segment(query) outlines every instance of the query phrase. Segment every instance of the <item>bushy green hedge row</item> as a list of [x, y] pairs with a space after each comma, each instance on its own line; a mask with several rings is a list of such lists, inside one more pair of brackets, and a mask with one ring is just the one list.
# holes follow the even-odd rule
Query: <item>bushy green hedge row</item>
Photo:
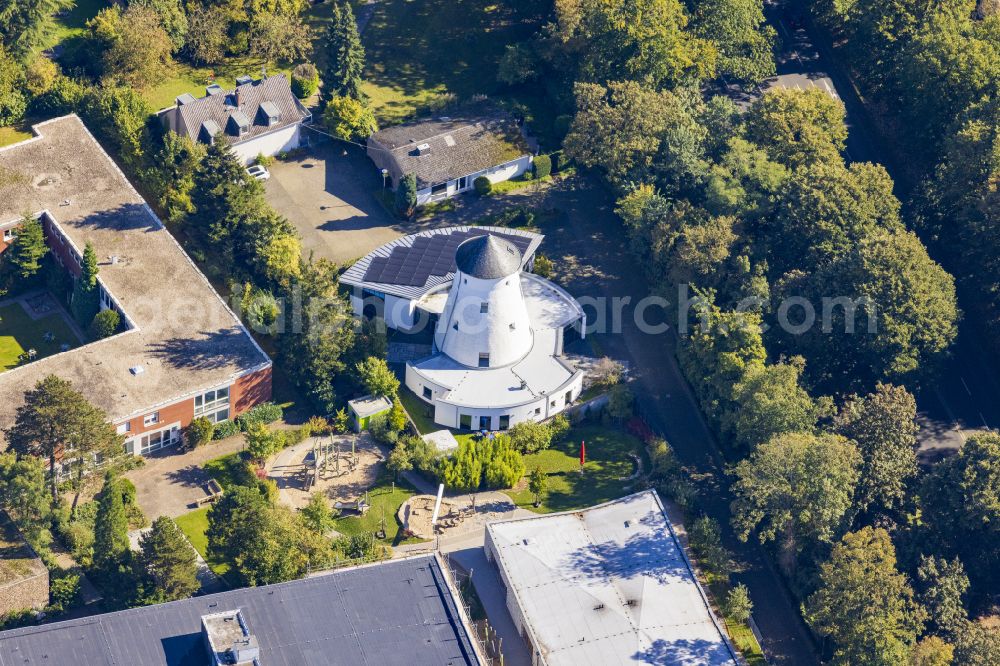
[[218, 440], [227, 438], [246, 431], [250, 427], [257, 424], [264, 425], [269, 424], [281, 419], [283, 415], [283, 408], [273, 403], [267, 402], [253, 408], [233, 420], [227, 420], [215, 424], [213, 439]]

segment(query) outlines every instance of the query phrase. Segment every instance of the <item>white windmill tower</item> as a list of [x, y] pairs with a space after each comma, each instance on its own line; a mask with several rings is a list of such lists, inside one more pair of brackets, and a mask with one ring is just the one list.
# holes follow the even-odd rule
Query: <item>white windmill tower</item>
[[471, 368], [504, 366], [521, 360], [531, 349], [534, 340], [521, 287], [522, 255], [512, 243], [498, 236], [488, 234], [470, 239], [461, 244], [456, 251], [456, 271], [445, 306], [435, 332], [435, 344], [440, 351], [461, 364]]

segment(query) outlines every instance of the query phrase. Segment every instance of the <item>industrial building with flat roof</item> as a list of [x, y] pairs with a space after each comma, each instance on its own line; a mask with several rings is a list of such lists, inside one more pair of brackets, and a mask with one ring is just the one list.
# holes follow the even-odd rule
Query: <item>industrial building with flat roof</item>
[[253, 664], [259, 666], [475, 666], [486, 663], [475, 640], [470, 637], [470, 621], [457, 597], [457, 589], [434, 554], [345, 569], [285, 583], [244, 589], [50, 624], [0, 632], [0, 666], [125, 666]]
[[0, 227], [16, 224], [26, 212], [40, 217], [53, 258], [74, 277], [79, 275], [84, 247], [92, 243], [98, 259], [101, 307], [118, 310], [126, 329], [115, 335], [0, 373], [0, 431], [11, 426], [26, 391], [50, 373], [70, 381], [90, 402], [104, 410], [126, 439], [126, 450], [140, 455], [179, 442], [182, 430], [198, 415], [217, 421], [230, 418], [271, 397], [271, 361], [78, 117], [71, 115], [34, 125], [35, 137], [0, 149]]
[[672, 664], [680, 666], [718, 666], [739, 664], [735, 651], [713, 612], [655, 491], [649, 490], [583, 510], [488, 523], [485, 546], [487, 558], [497, 563], [510, 615], [527, 642], [535, 666], [570, 666], [626, 664]]

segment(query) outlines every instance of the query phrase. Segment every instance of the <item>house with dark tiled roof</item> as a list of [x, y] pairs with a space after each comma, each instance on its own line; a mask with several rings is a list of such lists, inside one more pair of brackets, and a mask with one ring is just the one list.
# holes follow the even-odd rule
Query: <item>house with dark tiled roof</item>
[[531, 167], [533, 151], [520, 125], [507, 114], [492, 114], [483, 116], [442, 117], [420, 120], [390, 127], [377, 132], [368, 139], [367, 151], [370, 158], [395, 187], [404, 175], [413, 173], [417, 182], [417, 205], [440, 200], [471, 189], [476, 178], [484, 175], [494, 184], [520, 176]]
[[225, 136], [238, 156], [246, 163], [250, 163], [260, 154], [270, 156], [299, 147], [302, 143], [301, 126], [311, 121], [311, 114], [292, 93], [289, 82], [283, 74], [254, 79], [248, 76], [239, 77], [234, 90], [228, 91], [216, 84], [207, 86], [205, 96], [199, 99], [188, 93], [176, 97], [174, 106], [162, 110], [158, 114], [165, 126], [175, 132], [205, 144], [212, 144], [219, 136]]

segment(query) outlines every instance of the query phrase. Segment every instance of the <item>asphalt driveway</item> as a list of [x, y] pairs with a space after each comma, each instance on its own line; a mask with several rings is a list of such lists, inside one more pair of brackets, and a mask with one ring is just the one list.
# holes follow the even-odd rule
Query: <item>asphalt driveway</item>
[[391, 217], [375, 198], [375, 192], [382, 187], [382, 178], [360, 148], [327, 141], [316, 143], [320, 136], [310, 132], [311, 145], [305, 156], [286, 161], [277, 161], [270, 167], [271, 177], [265, 184], [266, 197], [277, 211], [293, 222], [302, 237], [304, 253], [342, 263], [359, 258], [376, 247], [407, 233], [406, 225]]

